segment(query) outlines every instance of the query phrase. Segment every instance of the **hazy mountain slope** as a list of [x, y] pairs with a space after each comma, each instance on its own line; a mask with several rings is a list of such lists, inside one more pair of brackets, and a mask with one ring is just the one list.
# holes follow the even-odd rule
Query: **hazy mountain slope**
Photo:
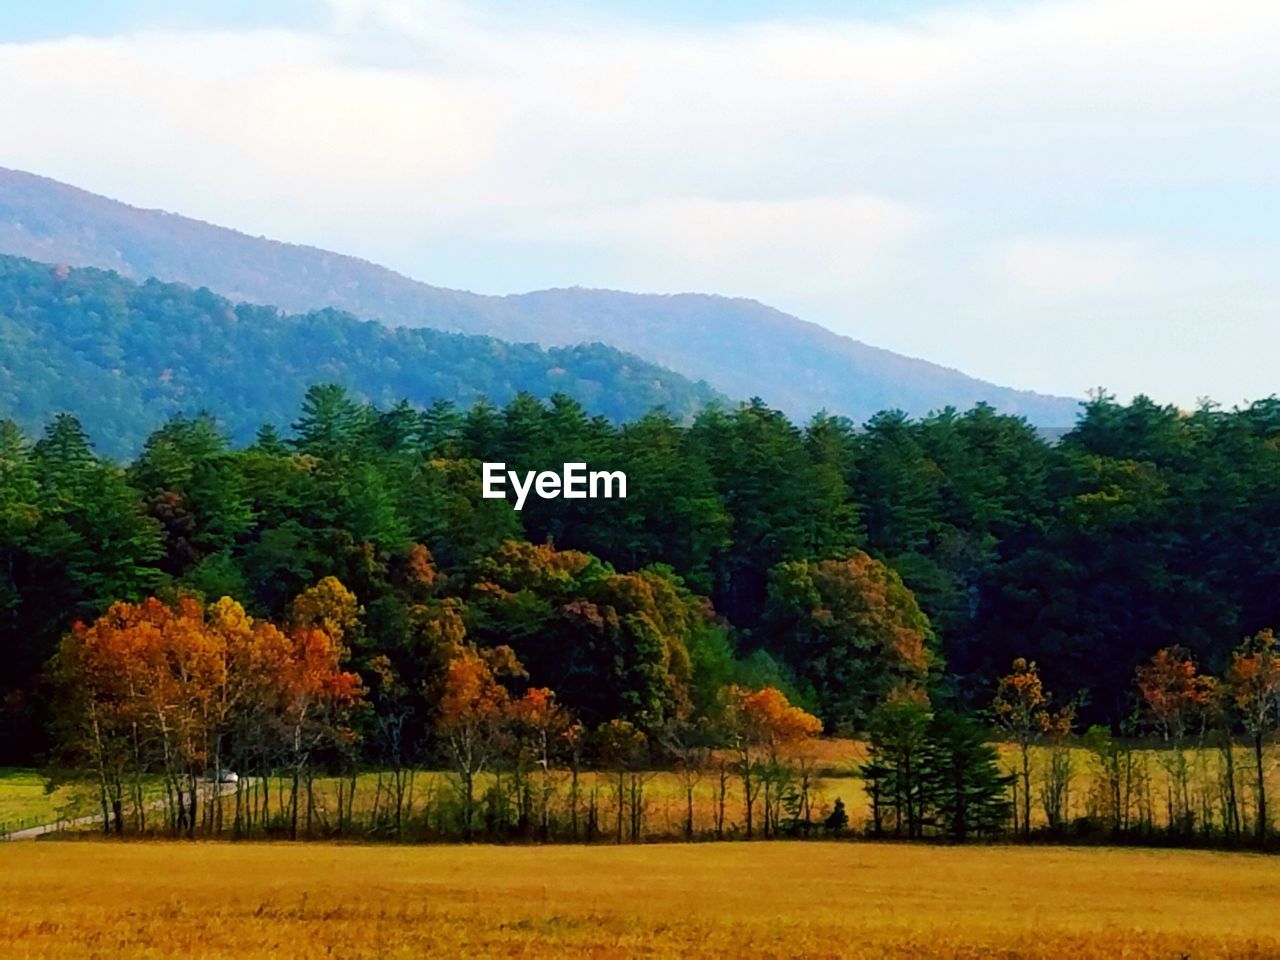
[[635, 418], [659, 404], [683, 418], [718, 397], [711, 388], [601, 344], [549, 349], [427, 329], [393, 329], [329, 309], [302, 315], [284, 315], [272, 307], [237, 305], [208, 291], [152, 280], [139, 284], [102, 270], [59, 268], [16, 257], [0, 256], [0, 417], [11, 417], [32, 434], [60, 410], [78, 415], [104, 452], [121, 457], [136, 452], [148, 432], [172, 414], [210, 409], [222, 417], [237, 440], [246, 441], [263, 421], [286, 427], [309, 385], [321, 381], [341, 383], [359, 397], [387, 406], [403, 398], [422, 406], [443, 398], [467, 404], [484, 395], [501, 405], [523, 389], [544, 398], [561, 391], [581, 401], [588, 410], [618, 420]]
[[940, 366], [872, 347], [749, 300], [692, 294], [664, 296], [577, 289], [553, 290], [506, 297], [490, 297], [429, 286], [356, 258], [250, 236], [172, 214], [137, 209], [39, 176], [0, 169], [0, 251], [55, 262], [106, 267], [139, 279], [152, 276], [208, 287], [233, 299], [274, 304], [292, 312], [331, 306], [394, 325], [423, 326], [556, 345], [600, 340], [699, 379], [737, 399], [756, 395], [800, 418], [824, 408], [860, 419], [889, 406], [920, 414], [949, 404], [964, 408], [981, 399], [1047, 427], [1070, 425], [1077, 409], [1076, 401], [996, 386]]
[[689, 375], [695, 370], [721, 391], [733, 397], [758, 396], [800, 418], [824, 408], [862, 420], [884, 409], [900, 408], [918, 416], [948, 405], [964, 409], [984, 400], [1006, 412], [1021, 414], [1041, 426], [1068, 426], [1074, 422], [1078, 404], [1073, 400], [999, 387], [948, 368], [855, 341], [752, 300], [696, 294], [646, 295], [575, 288], [543, 291], [502, 299], [496, 314], [514, 339], [533, 336], [536, 328], [550, 326], [565, 343], [590, 335]]

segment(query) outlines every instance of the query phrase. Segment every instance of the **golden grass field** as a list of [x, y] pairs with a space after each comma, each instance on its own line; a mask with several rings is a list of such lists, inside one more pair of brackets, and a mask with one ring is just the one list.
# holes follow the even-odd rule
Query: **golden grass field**
[[842, 842], [669, 845], [609, 847], [432, 847], [144, 842], [17, 842], [0, 847], [0, 952], [7, 958], [169, 957], [380, 958], [439, 956], [695, 957], [708, 956], [1143, 958], [1280, 957], [1280, 860], [1248, 854], [1047, 847], [936, 847]]
[[[805, 743], [801, 755], [812, 766], [811, 797], [815, 820], [826, 818], [837, 798], [843, 800], [853, 829], [863, 829], [870, 817], [870, 804], [857, 768], [866, 758], [866, 746], [858, 741], [826, 738]], [[683, 829], [686, 803], [682, 776], [672, 771], [655, 771], [644, 778], [645, 832], [650, 838], [679, 837]], [[1066, 812], [1068, 819], [1087, 815], [1094, 770], [1090, 755], [1082, 748], [1072, 748], [1073, 774]], [[1217, 801], [1221, 757], [1216, 751], [1205, 749], [1189, 758], [1192, 800], [1197, 806], [1202, 795]], [[414, 773], [407, 814], [416, 814], [440, 798], [452, 796], [453, 777], [442, 771], [419, 771]], [[1147, 749], [1136, 752], [1141, 771], [1150, 778], [1150, 791], [1156, 824], [1165, 823], [1163, 799], [1168, 790], [1169, 776], [1162, 751]], [[712, 833], [717, 799], [717, 777], [715, 769], [707, 769], [694, 785], [694, 823], [700, 835]], [[584, 773], [580, 787], [583, 804], [595, 784], [602, 821], [608, 825], [614, 814], [613, 781], [611, 774]], [[1042, 826], [1047, 822], [1039, 794], [1048, 751], [1036, 747], [1032, 762], [1032, 824]], [[1239, 797], [1246, 810], [1252, 810], [1254, 777], [1251, 758], [1239, 749], [1236, 756]], [[735, 773], [727, 783], [726, 826], [731, 835], [743, 820], [741, 784]], [[378, 775], [369, 773], [359, 775], [354, 808], [358, 817], [369, 812], [378, 793]], [[317, 811], [330, 822], [337, 804], [338, 782], [332, 779], [318, 779], [315, 784]], [[1270, 796], [1280, 796], [1280, 750], [1270, 747], [1267, 757]], [[564, 807], [568, 793], [568, 772], [558, 771], [552, 777], [554, 806]], [[1002, 743], [999, 748], [1005, 770], [1012, 772], [1019, 765], [1016, 747]], [[477, 793], [481, 793], [494, 779], [487, 774], [478, 779]], [[282, 789], [286, 783], [274, 781], [273, 792]]]

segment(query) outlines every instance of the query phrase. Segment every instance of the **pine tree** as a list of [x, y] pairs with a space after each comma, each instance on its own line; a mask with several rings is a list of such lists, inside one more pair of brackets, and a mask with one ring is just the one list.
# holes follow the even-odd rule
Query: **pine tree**
[[939, 711], [929, 725], [921, 758], [920, 773], [925, 820], [953, 840], [964, 841], [976, 835], [991, 835], [1005, 828], [1011, 811], [1009, 791], [1013, 777], [1002, 773], [996, 748], [988, 742], [986, 732], [976, 720], [952, 711]]

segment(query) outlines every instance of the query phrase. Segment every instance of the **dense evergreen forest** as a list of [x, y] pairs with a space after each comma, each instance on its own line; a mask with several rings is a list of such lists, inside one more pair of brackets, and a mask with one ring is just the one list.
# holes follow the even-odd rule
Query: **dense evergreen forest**
[[319, 379], [340, 383], [362, 397], [389, 406], [403, 397], [424, 405], [441, 398], [468, 405], [481, 398], [504, 404], [522, 390], [544, 398], [558, 391], [576, 399], [591, 412], [617, 421], [635, 418], [660, 405], [684, 420], [718, 396], [711, 388], [599, 342], [552, 348], [428, 329], [394, 329], [329, 308], [290, 316], [273, 307], [234, 303], [207, 290], [151, 280], [138, 284], [109, 271], [60, 267], [0, 255], [0, 410], [28, 430], [38, 430], [54, 413], [67, 411], [79, 416], [101, 453], [120, 459], [136, 456], [148, 432], [174, 413], [202, 409], [214, 410], [234, 441], [246, 444], [261, 423], [289, 424], [309, 385]]
[[[1280, 404], [1269, 399], [1231, 412], [1207, 406], [1188, 414], [1140, 399], [1126, 406], [1100, 394], [1085, 406], [1076, 429], [1052, 445], [1024, 422], [983, 407], [916, 420], [885, 412], [861, 426], [826, 416], [799, 427], [761, 403], [705, 410], [688, 426], [659, 411], [618, 426], [560, 394], [547, 403], [521, 394], [504, 406], [375, 407], [355, 402], [340, 386], [311, 387], [288, 437], [264, 426], [250, 445], [234, 449], [215, 419], [175, 417], [152, 434], [127, 468], [98, 456], [77, 419], [60, 414], [34, 439], [10, 422], [0, 424], [0, 638], [4, 743], [0, 762], [32, 762], [49, 749], [51, 657], [74, 621], [91, 622], [116, 601], [235, 598], [253, 616], [288, 622], [309, 590], [351, 597], [351, 621], [343, 631], [351, 668], [369, 690], [367, 726], [396, 711], [404, 743], [429, 743], [437, 685], [454, 649], [507, 650], [519, 663], [515, 687], [549, 688], [589, 726], [622, 719], [642, 730], [709, 713], [724, 686], [777, 687], [835, 731], [864, 731], [873, 706], [896, 689], [925, 689], [937, 704], [984, 710], [1014, 657], [1030, 657], [1062, 701], [1079, 692], [1078, 720], [1123, 728], [1139, 703], [1134, 670], [1163, 648], [1180, 644], [1206, 670], [1221, 671], [1242, 638], [1280, 621]], [[628, 473], [627, 500], [531, 500], [522, 513], [480, 495], [480, 463], [488, 459], [525, 471], [573, 461]]]

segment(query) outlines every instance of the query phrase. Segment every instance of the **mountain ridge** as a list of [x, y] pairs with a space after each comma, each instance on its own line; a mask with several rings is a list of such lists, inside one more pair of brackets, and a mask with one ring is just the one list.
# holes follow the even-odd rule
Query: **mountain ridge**
[[331, 307], [393, 326], [426, 327], [551, 347], [598, 341], [663, 366], [739, 400], [756, 395], [800, 420], [822, 409], [861, 421], [882, 409], [897, 408], [918, 416], [946, 406], [965, 408], [981, 401], [1045, 427], [1069, 427], [1078, 411], [1077, 400], [995, 385], [951, 368], [864, 343], [752, 299], [703, 293], [651, 294], [575, 286], [496, 296], [435, 286], [358, 257], [262, 237], [169, 212], [132, 206], [40, 175], [0, 168], [0, 252], [46, 261], [112, 269], [135, 280], [150, 277], [210, 288], [231, 300], [274, 305], [290, 313]]
[[596, 344], [551, 348], [423, 328], [392, 328], [329, 308], [298, 314], [286, 314], [274, 307], [233, 302], [206, 289], [149, 279], [140, 284], [109, 270], [57, 266], [0, 254], [0, 417], [12, 418], [32, 436], [58, 412], [74, 413], [111, 457], [135, 455], [148, 432], [172, 416], [215, 410], [236, 443], [248, 442], [263, 423], [286, 427], [308, 387], [319, 382], [339, 383], [358, 399], [389, 408], [404, 399], [421, 408], [442, 399], [466, 406], [483, 398], [502, 405], [524, 391], [545, 401], [560, 392], [578, 401], [588, 413], [617, 421], [633, 420], [659, 406], [679, 420], [687, 420], [708, 404], [725, 400], [709, 387], [608, 346]]

